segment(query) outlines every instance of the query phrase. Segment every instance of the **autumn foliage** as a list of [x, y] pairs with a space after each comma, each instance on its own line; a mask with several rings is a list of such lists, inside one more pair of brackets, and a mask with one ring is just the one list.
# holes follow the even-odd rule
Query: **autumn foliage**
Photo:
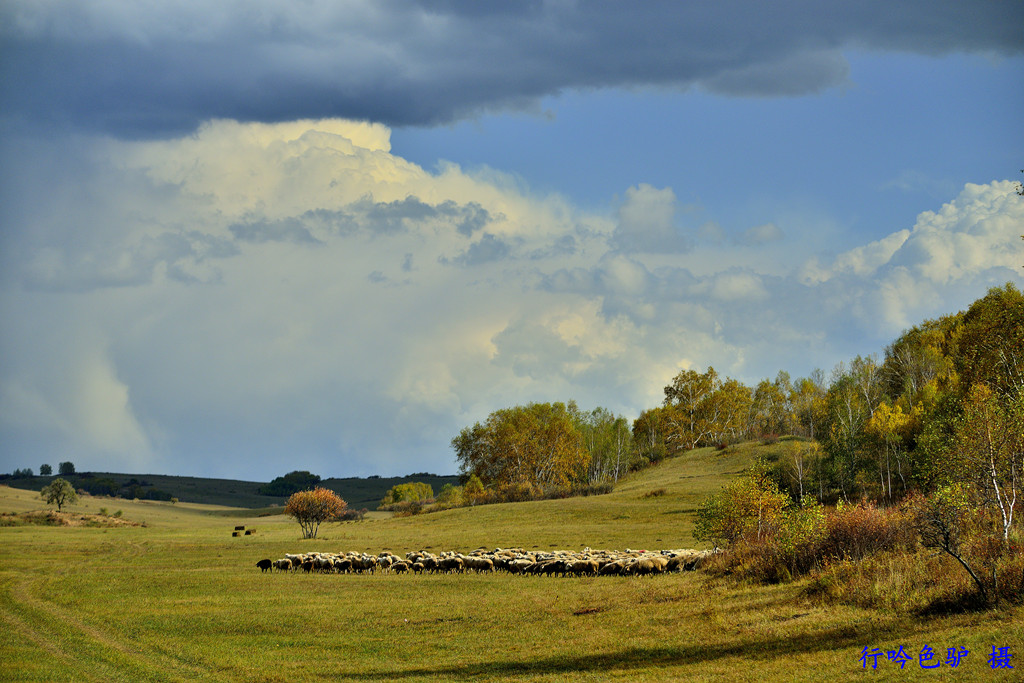
[[451, 442], [464, 473], [477, 475], [485, 486], [498, 488], [517, 487], [565, 487], [584, 477], [590, 458], [579, 431], [573, 421], [571, 411], [562, 403], [535, 403], [497, 411], [491, 414], [485, 423], [466, 428]]
[[319, 487], [313, 490], [300, 491], [291, 495], [285, 508], [285, 513], [296, 519], [302, 529], [304, 538], [315, 538], [319, 527], [321, 523], [341, 516], [345, 511], [347, 503], [331, 490]]

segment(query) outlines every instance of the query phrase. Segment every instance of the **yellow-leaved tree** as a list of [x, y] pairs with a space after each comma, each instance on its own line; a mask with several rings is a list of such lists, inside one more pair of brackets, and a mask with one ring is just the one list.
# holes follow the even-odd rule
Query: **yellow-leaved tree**
[[[528, 405], [499, 410], [492, 413], [484, 424], [477, 423], [465, 429], [451, 441], [463, 473], [477, 476], [485, 486], [497, 488], [520, 487], [546, 489], [568, 486], [583, 480], [590, 456], [584, 446], [583, 440], [573, 421], [571, 411], [563, 403], [532, 403]], [[471, 495], [467, 487], [466, 495]]]

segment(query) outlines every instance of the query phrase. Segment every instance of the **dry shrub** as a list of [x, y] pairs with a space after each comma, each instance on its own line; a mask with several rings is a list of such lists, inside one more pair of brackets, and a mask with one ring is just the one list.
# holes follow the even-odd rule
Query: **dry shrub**
[[825, 539], [821, 548], [821, 557], [836, 560], [861, 560], [874, 553], [900, 549], [911, 550], [916, 546], [916, 537], [908, 510], [904, 508], [879, 508], [874, 503], [864, 502], [857, 505], [838, 506], [827, 518]]
[[947, 595], [951, 589], [956, 591], [969, 590], [948, 558], [925, 552], [909, 552], [904, 549], [878, 552], [860, 560], [843, 559], [826, 561], [820, 570], [813, 574], [805, 590], [808, 596], [831, 602], [838, 602], [868, 608], [879, 608], [903, 613], [924, 611], [933, 603]]
[[826, 517], [823, 507], [807, 498], [801, 507], [794, 506], [780, 510], [758, 528], [752, 527], [745, 529], [739, 539], [732, 544], [728, 552], [717, 554], [705, 569], [711, 573], [724, 574], [733, 574], [762, 583], [777, 583], [790, 581], [795, 577], [806, 573], [818, 564], [821, 545], [825, 533]]
[[860, 559], [827, 559], [819, 570], [813, 573], [805, 590], [807, 595], [821, 600], [923, 615], [954, 613], [986, 608], [993, 604], [1024, 604], [1024, 545], [1014, 539], [1005, 544], [991, 537], [978, 537], [971, 540], [969, 554], [980, 566], [984, 552], [990, 554], [983, 577], [990, 598], [986, 601], [971, 578], [954, 559], [946, 555], [923, 549], [912, 551], [902, 548], [874, 552]]

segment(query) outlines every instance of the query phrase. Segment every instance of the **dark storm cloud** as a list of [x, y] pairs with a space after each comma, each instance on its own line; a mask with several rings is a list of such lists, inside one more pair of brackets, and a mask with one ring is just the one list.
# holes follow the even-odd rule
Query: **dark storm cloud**
[[82, 1], [39, 3], [34, 0], [12, 0], [0, 7], [0, 94], [4, 115], [47, 125], [71, 126], [126, 136], [168, 135], [189, 130], [209, 118], [273, 121], [310, 117], [368, 119], [396, 126], [440, 124], [491, 109], [530, 107], [541, 97], [569, 89], [642, 86], [693, 87], [739, 96], [791, 96], [817, 92], [845, 81], [848, 69], [844, 49], [889, 50], [934, 55], [960, 51], [1018, 55], [1024, 48], [1024, 4], [1018, 2], [941, 0], [814, 2], [807, 0], [769, 3], [747, 0], [710, 3], [648, 2], [416, 2], [412, 0], [290, 3], [256, 0], [216, 3], [158, 3], [139, 6]]

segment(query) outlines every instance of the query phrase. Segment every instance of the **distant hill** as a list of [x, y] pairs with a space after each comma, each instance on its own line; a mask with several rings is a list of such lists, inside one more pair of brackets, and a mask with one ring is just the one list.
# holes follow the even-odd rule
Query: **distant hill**
[[[288, 497], [260, 495], [257, 490], [267, 482], [175, 476], [167, 475], [84, 472], [63, 476], [77, 488], [89, 490], [95, 493], [133, 498], [164, 500], [174, 497], [181, 501], [241, 508], [265, 508], [284, 505]], [[414, 475], [405, 477], [333, 478], [322, 480], [319, 485], [334, 491], [354, 509], [376, 509], [385, 493], [396, 484], [417, 481], [429, 483], [437, 494], [446, 483], [458, 485], [458, 476], [428, 476]], [[5, 475], [1, 478], [3, 484], [16, 488], [38, 491], [56, 477], [52, 476], [14, 477]]]

